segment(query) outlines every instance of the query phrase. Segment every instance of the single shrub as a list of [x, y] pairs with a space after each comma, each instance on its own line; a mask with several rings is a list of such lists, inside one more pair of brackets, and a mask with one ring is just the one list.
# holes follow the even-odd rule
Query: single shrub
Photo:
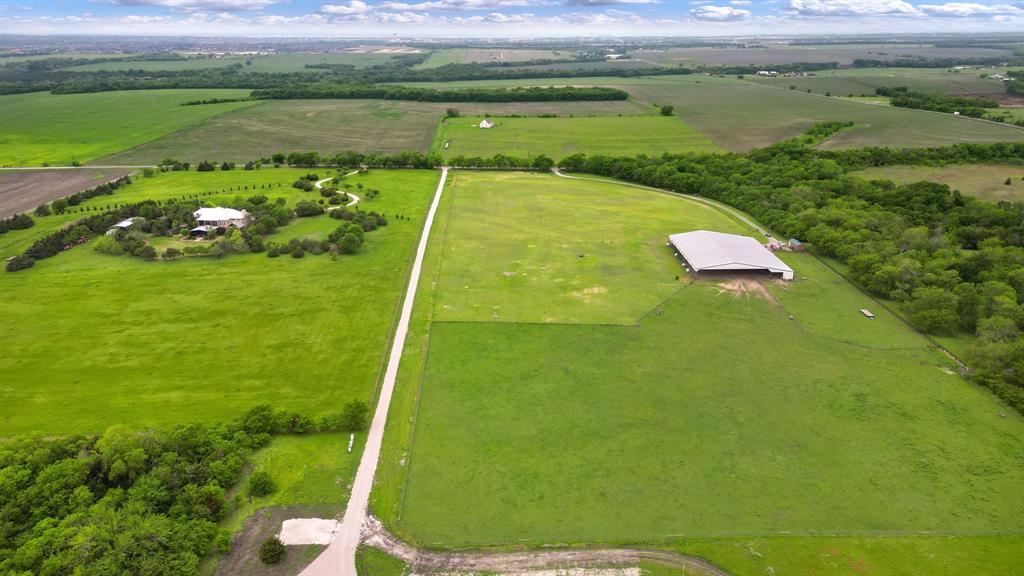
[[272, 565], [280, 563], [283, 560], [286, 553], [286, 549], [282, 542], [276, 537], [272, 537], [265, 540], [261, 545], [259, 551], [259, 559], [265, 564]]

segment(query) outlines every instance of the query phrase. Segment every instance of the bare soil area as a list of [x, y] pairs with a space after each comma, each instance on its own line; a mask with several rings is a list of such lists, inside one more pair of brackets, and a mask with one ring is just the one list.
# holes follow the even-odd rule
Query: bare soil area
[[46, 170], [0, 171], [0, 217], [6, 217], [14, 214], [31, 210], [43, 203], [51, 201], [116, 179], [132, 172], [126, 169], [95, 169], [83, 168], [74, 170]]
[[294, 505], [269, 507], [258, 511], [246, 520], [241, 531], [235, 535], [232, 542], [231, 551], [220, 560], [215, 569], [215, 576], [292, 576], [298, 573], [324, 550], [325, 545], [287, 546], [287, 552], [283, 561], [275, 565], [266, 565], [259, 560], [258, 550], [263, 541], [278, 534], [285, 520], [296, 518], [329, 517], [332, 511], [331, 506]]

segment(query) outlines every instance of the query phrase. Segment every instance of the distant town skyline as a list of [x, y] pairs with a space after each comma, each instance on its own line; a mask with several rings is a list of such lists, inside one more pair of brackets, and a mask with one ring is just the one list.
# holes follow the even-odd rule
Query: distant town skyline
[[453, 37], [657, 36], [690, 35], [713, 36], [745, 35], [964, 32], [1018, 32], [1024, 30], [1024, 2], [954, 2], [890, 0], [412, 0], [49, 0], [45, 1], [9, 0], [0, 3], [0, 26], [9, 34], [71, 34], [339, 37], [422, 36]]

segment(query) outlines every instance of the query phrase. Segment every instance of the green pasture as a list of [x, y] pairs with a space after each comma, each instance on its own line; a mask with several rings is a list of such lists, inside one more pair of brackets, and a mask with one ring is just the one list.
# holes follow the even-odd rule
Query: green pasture
[[[981, 164], [971, 165], [952, 165], [936, 167], [922, 166], [895, 166], [870, 168], [854, 173], [866, 179], [888, 179], [903, 184], [925, 180], [943, 183], [965, 194], [993, 202], [1004, 201], [1024, 202], [1024, 166]], [[1010, 178], [1010, 184], [1005, 183]]]
[[[431, 239], [371, 506], [400, 536], [430, 547], [588, 543], [652, 544], [703, 556], [738, 575], [761, 575], [771, 565], [777, 573], [854, 574], [868, 566], [877, 574], [962, 574], [1011, 567], [1020, 544], [1024, 498], [1016, 488], [1024, 477], [1015, 460], [1024, 447], [1024, 420], [984, 391], [951, 374], [951, 363], [923, 339], [808, 254], [783, 255], [798, 275], [795, 283], [768, 283], [766, 294], [738, 294], [712, 281], [678, 282], [682, 270], [671, 256], [642, 247], [657, 226], [742, 231], [731, 219], [681, 198], [604, 183], [563, 180], [553, 176], [456, 172], [437, 217], [447, 224]], [[640, 261], [627, 281], [638, 298], [668, 279], [676, 287], [653, 307], [618, 301], [618, 317], [640, 319], [609, 326], [607, 308], [578, 305], [568, 323], [543, 323], [561, 284], [580, 275], [580, 260], [606, 258], [617, 249]], [[581, 185], [608, 205], [578, 195], [572, 203], [587, 210], [582, 216], [559, 209]], [[492, 308], [516, 303], [517, 318], [492, 318]], [[601, 237], [615, 244], [591, 253], [586, 240]], [[636, 225], [621, 227], [617, 203]], [[526, 283], [497, 271], [526, 271]], [[615, 266], [596, 272], [618, 282]], [[879, 317], [871, 322], [858, 309], [871, 308]], [[489, 242], [476, 240], [489, 223]], [[476, 277], [465, 272], [474, 263], [481, 271]]]
[[908, 147], [940, 146], [961, 142], [1017, 141], [1024, 138], [1024, 128], [938, 113], [868, 104], [767, 86], [743, 80], [695, 75], [627, 78], [574, 78], [526, 80], [507, 80], [409, 84], [427, 87], [509, 87], [519, 85], [541, 85], [615, 86], [628, 91], [637, 102], [644, 105], [671, 104], [682, 120], [709, 138], [718, 146], [730, 151], [742, 151], [765, 146], [801, 134], [816, 123], [832, 121], [852, 121], [856, 126], [841, 132], [825, 143], [827, 148], [842, 148], [872, 146]]
[[255, 102], [237, 102], [196, 106], [180, 106], [188, 100], [246, 96], [247, 90], [224, 90], [188, 89], [184, 90], [144, 90], [61, 95], [34, 93], [0, 96], [0, 166], [55, 164], [66, 165], [76, 161], [83, 163], [141, 144], [231, 110], [252, 106]]
[[184, 60], [146, 60], [110, 62], [80, 65], [67, 69], [73, 71], [122, 71], [126, 70], [171, 71], [194, 70], [225, 67], [240, 63], [246, 72], [297, 72], [305, 70], [307, 65], [312, 64], [350, 65], [358, 68], [387, 63], [396, 55], [391, 53], [368, 53], [344, 52], [342, 53], [294, 53], [271, 55], [229, 55], [221, 57], [191, 57]]
[[349, 487], [355, 475], [365, 440], [365, 434], [358, 434], [351, 454], [347, 450], [349, 433], [315, 433], [317, 434], [276, 436], [268, 446], [255, 453], [250, 459], [251, 471], [264, 470], [270, 475], [277, 488], [269, 496], [248, 498], [246, 491], [248, 475], [239, 484], [244, 496], [243, 505], [221, 524], [232, 532], [239, 530], [244, 520], [262, 508], [298, 504], [335, 506], [337, 514], [341, 515], [348, 498]]
[[433, 315], [437, 321], [483, 321], [618, 324], [631, 325], [681, 288], [682, 271], [666, 243], [668, 234], [702, 228], [745, 234], [750, 230], [704, 204], [642, 190], [592, 181], [564, 179], [553, 175], [509, 172], [488, 173], [459, 171], [451, 174], [453, 206], [443, 224], [444, 258], [437, 276]]
[[632, 58], [640, 58], [664, 65], [777, 65], [795, 63], [819, 63], [836, 62], [840, 64], [849, 64], [856, 59], [889, 60], [907, 58], [958, 58], [1011, 56], [1013, 51], [1003, 48], [973, 47], [941, 47], [923, 44], [849, 44], [801, 45], [768, 44], [762, 47], [734, 48], [692, 47], [660, 49], [639, 49], [629, 53]]
[[205, 158], [240, 162], [281, 152], [315, 150], [328, 156], [342, 150], [355, 150], [365, 153], [390, 153], [404, 151], [428, 151], [434, 139], [438, 123], [451, 106], [466, 114], [585, 114], [606, 115], [643, 113], [650, 110], [630, 101], [599, 102], [499, 103], [482, 104], [470, 103], [449, 104], [376, 100], [286, 100], [266, 102], [212, 118], [200, 124], [102, 159], [102, 163], [125, 164], [156, 162], [169, 156], [195, 161]]
[[874, 96], [876, 88], [903, 86], [913, 91], [955, 94], [960, 93], [983, 93], [1002, 94], [1005, 90], [1000, 82], [979, 76], [993, 74], [998, 70], [990, 68], [979, 70], [954, 70], [946, 68], [861, 68], [821, 71], [815, 71], [813, 76], [791, 78], [779, 77], [760, 77], [745, 74], [745, 80], [763, 85], [787, 89], [792, 86], [801, 91], [811, 90], [815, 94], [830, 93], [834, 96]]
[[664, 153], [709, 152], [720, 151], [711, 140], [676, 117], [647, 115], [635, 116], [530, 118], [492, 118], [494, 128], [484, 129], [478, 127], [483, 117], [462, 117], [448, 119], [439, 126], [436, 144], [446, 159], [460, 155], [487, 157], [502, 154], [514, 156], [530, 156], [545, 155], [556, 160], [581, 151], [588, 154], [627, 155], [645, 154], [657, 156]]
[[[261, 402], [310, 414], [339, 410], [350, 400], [371, 400], [414, 248], [437, 177], [435, 171], [376, 171], [350, 179], [381, 190], [380, 197], [361, 205], [389, 215], [391, 224], [367, 235], [362, 253], [332, 261], [328, 255], [270, 259], [264, 254], [231, 255], [222, 259], [186, 258], [171, 262], [146, 262], [130, 257], [99, 254], [87, 244], [39, 262], [29, 271], [0, 274], [6, 328], [0, 336], [0, 373], [5, 374], [0, 413], [0, 436], [39, 431], [50, 434], [100, 431], [115, 423], [134, 427], [200, 421], [224, 421]], [[252, 189], [213, 195], [209, 200], [257, 193], [286, 198], [291, 206], [300, 198], [317, 198], [316, 192], [301, 192], [289, 186], [304, 171], [268, 169], [254, 172], [164, 173], [89, 202], [99, 205], [149, 198], [164, 199], [246, 185]], [[3, 235], [8, 250], [18, 249], [19, 235], [55, 228], [75, 215], [40, 218], [35, 228]], [[320, 215], [325, 231], [337, 222]], [[291, 224], [277, 233], [287, 236]], [[393, 219], [398, 213], [410, 219]]]
[[117, 58], [130, 56], [130, 54], [118, 53], [59, 53], [55, 54], [16, 55], [0, 54], [0, 66], [10, 63], [19, 62], [43, 60], [57, 58], [84, 59], [99, 58]]
[[568, 59], [573, 57], [573, 52], [532, 49], [478, 48], [449, 48], [433, 51], [425, 62], [417, 66], [417, 68], [433, 68], [449, 64], [486, 63], [492, 63], [511, 62], [544, 59]]

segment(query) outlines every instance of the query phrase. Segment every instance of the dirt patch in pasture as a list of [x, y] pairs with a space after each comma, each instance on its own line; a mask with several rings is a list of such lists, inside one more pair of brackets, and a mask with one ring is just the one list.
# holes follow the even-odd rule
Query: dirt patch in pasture
[[217, 564], [214, 574], [218, 576], [231, 576], [243, 574], [250, 576], [292, 576], [298, 573], [314, 559], [326, 547], [322, 545], [287, 546], [286, 556], [279, 565], [265, 565], [259, 560], [258, 551], [263, 541], [280, 533], [283, 522], [288, 519], [318, 517], [330, 518], [337, 511], [335, 506], [323, 506], [292, 505], [294, 506], [277, 506], [261, 509], [245, 520], [242, 528], [233, 538], [230, 552], [222, 557]]
[[742, 277], [734, 277], [718, 283], [717, 285], [719, 289], [718, 294], [731, 293], [736, 299], [745, 296], [749, 299], [750, 297], [761, 298], [770, 302], [775, 305], [779, 305], [778, 301], [765, 286], [766, 281], [774, 282], [778, 283], [778, 281], [757, 279]]
[[43, 203], [91, 188], [129, 174], [132, 170], [102, 169], [93, 169], [84, 168], [73, 170], [8, 170], [0, 171], [0, 218], [31, 210]]
[[605, 294], [609, 291], [606, 287], [596, 286], [577, 291], [576, 291], [571, 294], [573, 298], [588, 303], [592, 301], [594, 296]]

